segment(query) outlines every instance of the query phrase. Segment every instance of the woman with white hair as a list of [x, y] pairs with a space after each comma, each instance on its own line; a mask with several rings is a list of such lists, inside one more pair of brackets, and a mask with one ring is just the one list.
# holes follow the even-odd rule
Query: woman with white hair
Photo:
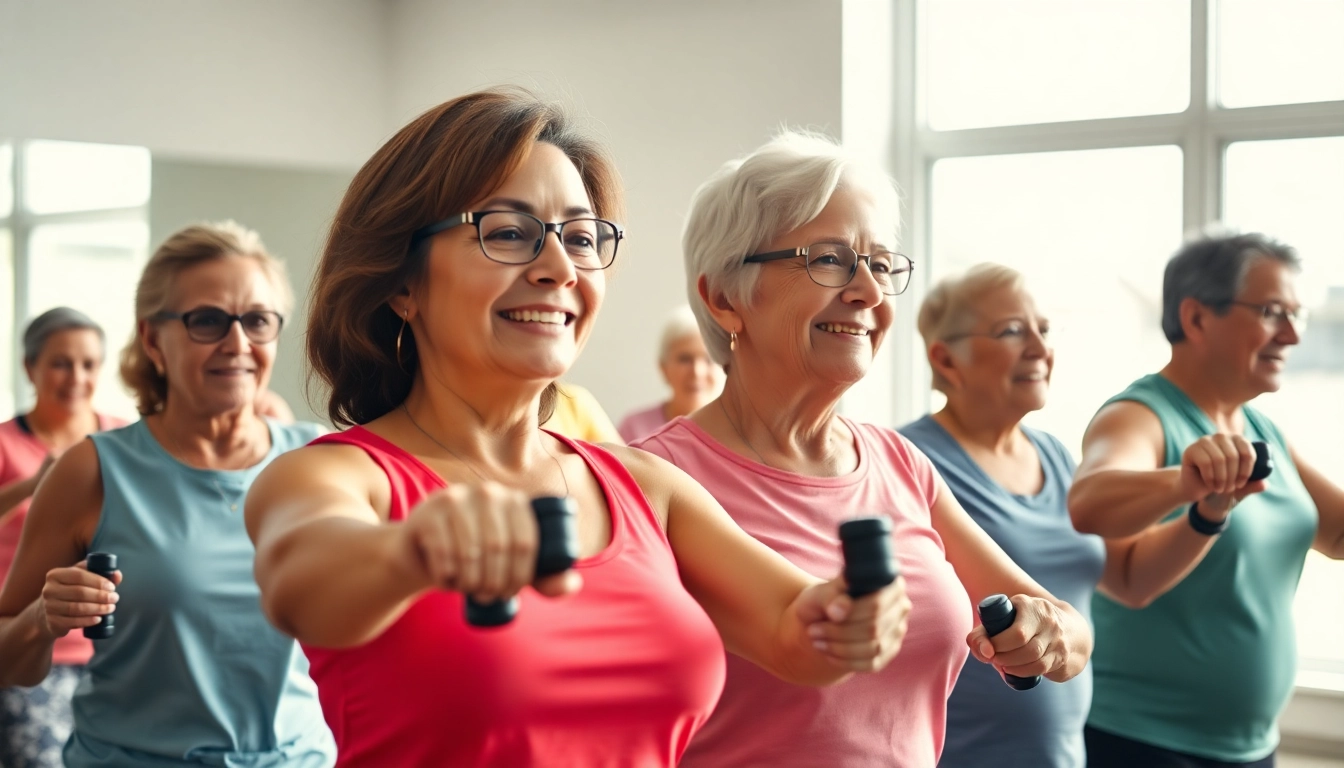
[[717, 392], [722, 369], [710, 357], [699, 330], [694, 314], [689, 307], [683, 305], [677, 309], [665, 324], [661, 335], [658, 361], [662, 376], [672, 390], [671, 399], [631, 413], [624, 417], [617, 428], [626, 443], [648, 436], [672, 419], [692, 413], [711, 400]]
[[[1075, 466], [1069, 451], [1053, 435], [1022, 425], [1024, 416], [1045, 406], [1055, 355], [1048, 340], [1049, 322], [1039, 311], [1019, 272], [1002, 265], [986, 262], [931, 288], [920, 309], [917, 325], [925, 343], [934, 389], [946, 394], [946, 407], [899, 430], [928, 456], [957, 500], [972, 518], [1028, 575], [1088, 617], [1092, 594], [1102, 576], [1105, 554], [1101, 538], [1075, 532], [1068, 514], [1067, 496]], [[1061, 685], [1043, 686], [1026, 696], [1005, 687], [994, 669], [978, 664], [965, 666], [948, 701], [947, 735], [942, 764], [953, 766], [1011, 765], [1038, 768], [1083, 768], [1086, 760], [1083, 733], [1092, 693], [1091, 667]]]
[[[942, 748], [946, 700], [969, 648], [976, 657], [1011, 675], [1068, 680], [1084, 669], [1092, 647], [1087, 622], [1074, 608], [1050, 594], [1011, 561], [962, 509], [923, 454], [893, 430], [853, 421], [836, 413], [840, 397], [865, 375], [894, 318], [894, 301], [910, 282], [913, 263], [896, 251], [898, 197], [891, 181], [820, 136], [787, 132], [742, 160], [729, 163], [698, 190], [683, 239], [689, 291], [709, 351], [727, 370], [724, 391], [715, 401], [638, 444], [678, 465], [711, 492], [743, 528], [805, 570], [819, 575], [839, 568], [839, 554], [826, 545], [840, 520], [861, 515], [884, 515], [893, 523], [893, 542], [913, 607], [902, 651], [883, 672], [815, 692], [772, 680], [730, 656], [725, 694], [686, 755], [683, 765], [935, 766]], [[1012, 596], [1017, 621], [992, 639], [972, 622], [973, 604], [997, 592]]]

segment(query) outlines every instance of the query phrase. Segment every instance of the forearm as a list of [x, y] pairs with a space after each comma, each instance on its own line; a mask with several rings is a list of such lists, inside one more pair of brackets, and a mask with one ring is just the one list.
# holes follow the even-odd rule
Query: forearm
[[0, 688], [12, 686], [34, 686], [44, 681], [50, 669], [54, 639], [43, 631], [39, 613], [41, 601], [34, 601], [16, 616], [0, 617]]
[[1155, 526], [1128, 541], [1108, 542], [1107, 561], [1101, 585], [1103, 591], [1126, 606], [1137, 609], [1145, 607], [1181, 582], [1201, 561], [1216, 540], [1216, 536], [1203, 535], [1194, 530], [1183, 516]]
[[1073, 482], [1068, 499], [1069, 512], [1075, 528], [1080, 532], [1097, 534], [1107, 538], [1123, 538], [1139, 534], [1185, 502], [1180, 492], [1180, 467], [1170, 467], [1159, 470], [1140, 471], [1118, 470], [1103, 470], [1079, 477]]
[[373, 525], [344, 518], [324, 518], [301, 525], [259, 548], [257, 558], [257, 579], [262, 591], [263, 610], [278, 628], [302, 642], [322, 647], [343, 648], [361, 644], [376, 638], [405, 612], [415, 598], [432, 585], [416, 554], [407, 550], [394, 524]]

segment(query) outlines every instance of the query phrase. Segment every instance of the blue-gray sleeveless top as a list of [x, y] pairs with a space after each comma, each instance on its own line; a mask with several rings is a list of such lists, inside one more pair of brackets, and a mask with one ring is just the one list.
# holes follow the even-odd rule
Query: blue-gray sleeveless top
[[68, 768], [99, 766], [177, 766], [190, 765], [325, 768], [334, 764], [335, 747], [319, 706], [306, 659], [295, 642], [272, 627], [263, 615], [253, 571], [254, 549], [243, 524], [243, 497], [256, 475], [280, 453], [303, 445], [320, 433], [316, 424], [270, 425], [272, 449], [258, 465], [237, 472], [191, 468], [168, 455], [142, 422], [92, 436], [99, 458], [104, 496], [101, 518], [89, 550], [117, 554], [123, 576], [113, 638], [98, 641], [73, 699], [74, 731], [63, 753]]
[[[899, 430], [929, 457], [955, 497], [977, 524], [1029, 575], [1058, 598], [1071, 604], [1087, 618], [1092, 594], [1101, 577], [1106, 557], [1102, 538], [1075, 532], [1067, 508], [1067, 497], [1075, 467], [1072, 456], [1058, 439], [1047, 433], [1023, 426], [1022, 430], [1038, 452], [1045, 482], [1034, 496], [1012, 494], [987, 475], [944, 428], [928, 415]], [[993, 666], [968, 659], [948, 700], [946, 741], [940, 764], [948, 768], [1000, 765], [1040, 768], [1081, 768], [1085, 763], [1083, 730], [1092, 696], [1092, 667], [1063, 684], [1046, 681], [1028, 693], [1009, 689]]]

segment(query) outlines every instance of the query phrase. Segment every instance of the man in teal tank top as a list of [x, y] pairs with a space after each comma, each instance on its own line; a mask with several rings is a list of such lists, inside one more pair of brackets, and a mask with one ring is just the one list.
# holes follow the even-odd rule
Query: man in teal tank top
[[[1088, 765], [1094, 768], [1143, 765], [1153, 767], [1272, 766], [1278, 741], [1277, 718], [1293, 691], [1297, 648], [1291, 607], [1307, 551], [1313, 547], [1335, 559], [1344, 558], [1344, 491], [1302, 460], [1271, 420], [1246, 404], [1260, 394], [1276, 391], [1291, 347], [1298, 343], [1306, 317], [1293, 288], [1299, 264], [1295, 251], [1260, 235], [1206, 238], [1187, 245], [1168, 262], [1164, 281], [1162, 326], [1172, 346], [1171, 360], [1159, 373], [1142, 377], [1102, 406], [1084, 437], [1084, 456], [1070, 495], [1070, 513], [1077, 529], [1105, 537], [1109, 572], [1093, 602], [1096, 640], [1093, 701], [1087, 729]], [[1254, 461], [1253, 440], [1269, 444], [1275, 469], [1265, 482], [1248, 481]]]

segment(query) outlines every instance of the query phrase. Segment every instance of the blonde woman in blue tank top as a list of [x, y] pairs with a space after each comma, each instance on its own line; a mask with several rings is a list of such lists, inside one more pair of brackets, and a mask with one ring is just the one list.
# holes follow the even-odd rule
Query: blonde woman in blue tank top
[[[1263, 393], [1276, 391], [1291, 348], [1299, 342], [1305, 316], [1294, 289], [1299, 263], [1294, 251], [1259, 234], [1206, 238], [1187, 245], [1169, 261], [1164, 279], [1162, 327], [1172, 347], [1170, 362], [1159, 372], [1139, 379], [1101, 407], [1085, 434], [1083, 459], [1070, 494], [1070, 513], [1078, 530], [1104, 536], [1108, 551], [1107, 568], [1092, 608], [1096, 632], [1093, 702], [1086, 737], [1090, 767], [1152, 767], [1272, 766], [1278, 741], [1277, 720], [1294, 685], [1296, 645], [1291, 604], [1307, 553], [1312, 547], [1334, 559], [1344, 558], [1344, 490], [1306, 463], [1269, 419], [1246, 403]], [[1266, 482], [1248, 482], [1254, 462], [1253, 440], [1269, 443], [1276, 467]]]
[[[66, 766], [225, 766], [326, 768], [334, 763], [334, 743], [323, 719], [304, 656], [293, 641], [272, 628], [262, 614], [252, 570], [254, 554], [244, 526], [242, 500], [254, 477], [281, 452], [301, 446], [321, 432], [315, 424], [283, 425], [260, 418], [253, 408], [271, 373], [284, 312], [292, 301], [283, 272], [251, 231], [230, 223], [188, 227], [168, 239], [149, 260], [136, 291], [137, 336], [123, 353], [122, 376], [136, 394], [142, 421], [95, 436], [69, 449], [51, 469], [34, 497], [11, 572], [0, 595], [0, 686], [37, 684], [48, 674], [54, 639], [97, 623], [102, 615], [116, 611], [115, 634], [99, 641], [74, 696], [74, 731], [63, 752]], [[118, 555], [120, 570], [107, 579], [86, 570], [84, 557], [95, 550]]]

